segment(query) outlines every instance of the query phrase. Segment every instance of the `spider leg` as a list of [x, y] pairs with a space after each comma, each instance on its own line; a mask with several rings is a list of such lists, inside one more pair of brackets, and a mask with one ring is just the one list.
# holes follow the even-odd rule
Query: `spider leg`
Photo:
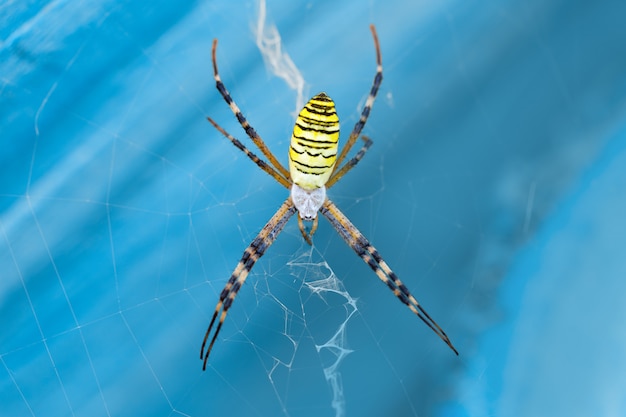
[[[296, 211], [296, 209], [289, 197], [267, 223], [257, 236], [245, 250], [241, 259], [221, 293], [210, 323], [207, 330], [201, 346], [200, 359], [203, 360], [203, 370], [205, 370], [208, 358], [214, 344], [223, 324], [228, 311], [237, 294], [244, 283], [250, 271], [258, 259], [264, 254], [267, 249], [271, 245], [282, 230], [287, 222]], [[218, 315], [219, 319], [216, 329], [205, 352], [205, 347]]]
[[364, 142], [363, 146], [359, 151], [353, 158], [346, 162], [342, 168], [334, 172], [325, 185], [328, 189], [332, 186], [357, 164], [363, 157], [367, 151], [371, 146], [374, 142], [368, 137], [364, 135], [361, 137]]
[[406, 305], [429, 327], [458, 355], [458, 351], [454, 347], [446, 334], [441, 328], [426, 312], [414, 297], [382, 258], [378, 252], [362, 234], [336, 206], [327, 198], [320, 211], [330, 222], [343, 239], [392, 291], [397, 298]]
[[306, 228], [302, 219], [299, 215], [298, 217], [298, 223], [299, 229], [305, 241], [310, 245], [312, 245], [312, 237], [316, 231], [318, 226], [318, 217], [313, 218], [313, 223], [311, 228], [309, 232], [306, 231]]
[[221, 133], [232, 142], [235, 146], [246, 154], [256, 165], [275, 179], [282, 185], [287, 188], [291, 187], [290, 181], [284, 177], [271, 166], [262, 160], [253, 153], [246, 148], [239, 140], [230, 135], [227, 131], [217, 124], [214, 120], [207, 116], [207, 120]]
[[375, 46], [377, 63], [377, 67], [376, 72], [372, 86], [364, 107], [361, 114], [360, 118], [355, 125], [348, 139], [336, 161], [335, 168], [336, 171], [346, 157], [348, 153], [355, 143], [368, 118], [383, 77], [382, 70], [382, 61], [380, 47], [376, 31], [374, 25], [370, 25], [370, 30], [371, 30]]
[[309, 232], [309, 238], [311, 239], [314, 234], [316, 231], [318, 226], [318, 222], [319, 218], [317, 217], [315, 217], [310, 231]]
[[251, 126], [238, 107], [227, 90], [220, 77], [218, 71], [216, 56], [217, 43], [217, 39], [214, 39], [212, 47], [212, 59], [214, 74], [214, 78], [216, 83], [216, 87], [228, 105], [242, 127], [246, 133], [267, 159], [285, 178], [289, 178], [289, 171], [278, 161], [252, 126]]

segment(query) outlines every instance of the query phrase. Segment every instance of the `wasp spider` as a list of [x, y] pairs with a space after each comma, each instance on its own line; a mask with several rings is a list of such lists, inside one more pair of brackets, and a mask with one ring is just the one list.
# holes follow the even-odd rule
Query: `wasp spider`
[[[382, 59], [375, 27], [370, 25], [376, 51], [377, 66], [373, 84], [360, 117], [349, 136], [346, 144], [338, 155], [339, 122], [333, 101], [324, 93], [317, 94], [304, 106], [295, 123], [289, 151], [289, 171], [280, 163], [267, 147], [262, 139], [248, 122], [228, 92], [218, 73], [216, 57], [217, 39], [213, 41], [212, 58], [216, 87], [249, 137], [269, 162], [264, 162], [209, 117], [208, 121], [265, 172], [290, 191], [290, 195], [244, 252], [242, 257], [221, 293], [201, 347], [200, 357], [203, 361], [203, 371], [229, 309], [255, 263], [274, 241], [292, 216], [297, 213], [298, 224], [303, 237], [310, 244], [318, 224], [318, 212], [325, 216], [342, 238], [390, 289], [399, 300], [403, 303], [427, 325], [458, 355], [447, 335], [422, 307], [372, 245], [326, 195], [326, 189], [331, 187], [358, 163], [372, 144], [369, 138], [362, 136], [364, 143], [355, 156], [341, 165], [350, 150], [356, 142], [367, 120], [382, 80]], [[205, 352], [206, 344], [219, 314], [219, 322]], [[304, 221], [313, 223], [309, 231], [305, 226]]]

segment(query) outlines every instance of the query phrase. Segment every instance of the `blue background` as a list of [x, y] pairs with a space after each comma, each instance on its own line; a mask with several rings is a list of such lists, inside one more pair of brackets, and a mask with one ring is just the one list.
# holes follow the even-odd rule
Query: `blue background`
[[[250, 144], [213, 85], [210, 56], [212, 38], [219, 38], [218, 59], [223, 80], [252, 124], [284, 164], [296, 106], [296, 93], [270, 71], [254, 41], [260, 6], [257, 2], [14, 1], [0, 7], [0, 402], [3, 416], [283, 415], [412, 416], [577, 416], [626, 414], [625, 248], [626, 230], [626, 4], [618, 1], [470, 1], [268, 2], [267, 19], [279, 29], [284, 49], [303, 74], [307, 96], [324, 90], [335, 100], [345, 136], [357, 119], [376, 68], [368, 24], [375, 23], [380, 37], [385, 79], [365, 132], [375, 144], [359, 166], [331, 190], [330, 196], [367, 236], [458, 347], [459, 358], [406, 309], [322, 219], [312, 249], [303, 243], [293, 220], [255, 269], [235, 302], [204, 373], [198, 358], [200, 344], [220, 291], [244, 249], [286, 197], [286, 192], [206, 123], [207, 114], [246, 143]], [[334, 385], [324, 376], [338, 354], [341, 359]], [[331, 349], [317, 349], [347, 323]], [[314, 283], [321, 280], [331, 286], [317, 294]]]

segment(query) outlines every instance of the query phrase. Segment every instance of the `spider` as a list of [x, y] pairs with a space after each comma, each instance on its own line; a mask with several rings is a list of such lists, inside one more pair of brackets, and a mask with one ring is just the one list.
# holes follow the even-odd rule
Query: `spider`
[[[376, 52], [377, 67], [372, 87], [361, 114], [338, 157], [339, 122], [334, 103], [325, 93], [319, 93], [306, 103], [296, 120], [289, 149], [289, 171], [279, 162], [244, 116], [225, 87], [219, 75], [216, 58], [217, 38], [212, 43], [212, 59], [216, 88], [229, 106], [245, 132], [269, 162], [261, 159], [209, 117], [208, 121], [259, 167], [290, 191], [290, 195], [247, 248], [221, 293], [213, 315], [203, 340], [200, 355], [205, 370], [209, 356], [229, 309], [255, 263], [262, 256], [277, 237], [291, 217], [297, 213], [299, 229], [305, 241], [310, 244], [318, 225], [318, 212], [325, 216], [341, 237], [391, 290], [395, 296], [423, 321], [431, 329], [458, 355], [457, 351], [446, 334], [422, 307], [384, 260], [376, 249], [326, 195], [326, 189], [331, 187], [359, 162], [372, 144], [372, 140], [365, 136], [361, 136], [364, 143], [355, 156], [341, 165], [360, 135], [369, 115], [383, 77], [381, 52], [374, 24], [370, 26]], [[205, 352], [206, 344], [219, 314], [219, 322]], [[309, 231], [305, 226], [304, 222], [313, 222]]]

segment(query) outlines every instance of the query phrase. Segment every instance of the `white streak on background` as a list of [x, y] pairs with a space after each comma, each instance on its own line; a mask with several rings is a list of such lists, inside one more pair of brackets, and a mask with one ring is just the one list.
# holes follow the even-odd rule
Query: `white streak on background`
[[265, 0], [260, 0], [259, 5], [259, 14], [256, 27], [254, 28], [256, 43], [263, 57], [266, 64], [274, 75], [283, 79], [288, 85], [290, 89], [295, 90], [297, 94], [296, 101], [296, 108], [293, 116], [295, 117], [300, 111], [304, 105], [304, 95], [303, 95], [305, 83], [302, 75], [287, 53], [282, 51], [281, 37], [275, 24], [268, 24], [266, 20], [266, 5]]
[[304, 285], [314, 294], [325, 300], [325, 297], [334, 294], [344, 299], [345, 316], [337, 318], [340, 322], [333, 334], [329, 339], [320, 344], [316, 343], [315, 347], [318, 353], [325, 352], [331, 360], [322, 361], [324, 376], [328, 383], [332, 393], [331, 405], [335, 412], [335, 417], [344, 417], [346, 413], [346, 402], [344, 394], [342, 378], [339, 368], [344, 359], [353, 351], [348, 348], [347, 333], [347, 324], [354, 314], [358, 311], [357, 300], [350, 295], [329, 265], [323, 260], [317, 263], [313, 259], [314, 252], [321, 255], [315, 247], [308, 248], [294, 260], [288, 263], [292, 270], [291, 274], [301, 279]]
[[536, 181], [533, 181], [530, 186], [528, 198], [526, 208], [523, 230], [524, 234], [528, 234], [530, 228], [530, 224], [531, 220], [535, 197], [536, 189], [536, 185], [537, 185]]

